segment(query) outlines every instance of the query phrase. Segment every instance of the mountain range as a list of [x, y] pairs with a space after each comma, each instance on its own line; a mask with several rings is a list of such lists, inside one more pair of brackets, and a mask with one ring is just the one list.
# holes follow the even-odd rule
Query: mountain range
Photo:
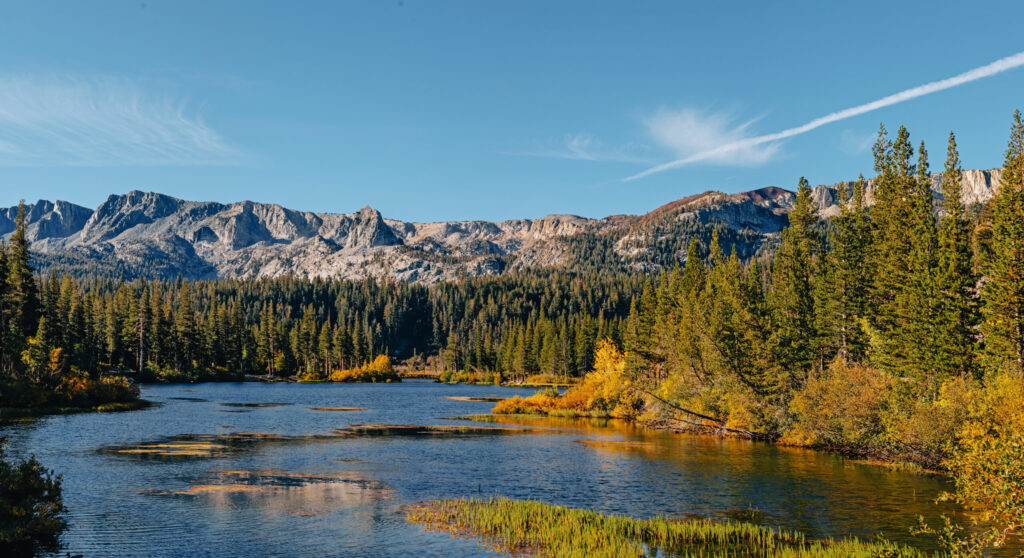
[[[796, 197], [793, 192], [772, 186], [734, 194], [710, 191], [677, 200], [642, 215], [615, 215], [596, 220], [572, 215], [551, 215], [537, 219], [419, 223], [387, 219], [369, 205], [353, 213], [300, 212], [277, 205], [245, 201], [228, 204], [183, 200], [157, 193], [136, 191], [110, 197], [94, 210], [65, 201], [39, 201], [27, 206], [28, 234], [37, 268], [79, 275], [96, 274], [129, 278], [180, 277], [191, 279], [293, 276], [354, 279], [381, 278], [430, 284], [455, 278], [497, 274], [529, 268], [566, 266], [580, 269], [653, 271], [685, 261], [689, 238], [696, 236], [706, 245], [716, 230], [726, 251], [734, 247], [743, 258], [775, 245]], [[999, 185], [1000, 169], [963, 171], [964, 198], [968, 205], [982, 204], [991, 198]], [[823, 219], [837, 215], [842, 202], [840, 192], [852, 192], [852, 182], [816, 186], [811, 193]], [[13, 232], [17, 207], [0, 209], [0, 237]], [[941, 203], [941, 175], [932, 175], [936, 194]], [[869, 181], [866, 198], [871, 202], [873, 186]]]

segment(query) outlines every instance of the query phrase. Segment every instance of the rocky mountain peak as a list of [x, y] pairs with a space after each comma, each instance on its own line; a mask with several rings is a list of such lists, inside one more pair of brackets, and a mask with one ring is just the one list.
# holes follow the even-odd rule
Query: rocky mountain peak
[[[706, 245], [714, 228], [728, 249], [736, 245], [745, 256], [775, 244], [796, 198], [793, 191], [773, 186], [738, 193], [709, 191], [676, 200], [643, 215], [618, 215], [597, 220], [570, 215], [550, 215], [540, 219], [419, 223], [388, 220], [369, 205], [351, 214], [296, 211], [277, 205], [247, 201], [230, 204], [188, 201], [157, 193], [137, 191], [111, 196], [94, 211], [66, 202], [38, 201], [28, 207], [29, 236], [40, 268], [79, 273], [197, 278], [222, 277], [272, 277], [285, 275], [358, 279], [372, 277], [432, 283], [465, 275], [473, 276], [541, 266], [568, 265], [654, 271], [669, 263], [683, 261], [688, 240], [695, 235]], [[969, 204], [988, 201], [999, 187], [999, 170], [967, 170], [963, 176], [964, 200]], [[834, 216], [851, 195], [853, 183], [814, 186], [811, 193], [823, 219]], [[17, 208], [0, 209], [0, 237], [13, 231]], [[941, 201], [941, 175], [932, 175], [937, 201]], [[868, 182], [866, 193], [869, 204], [873, 198], [874, 183]]]
[[124, 195], [112, 195], [95, 210], [83, 227], [82, 237], [97, 240], [106, 240], [114, 237], [129, 229], [141, 224], [151, 223], [158, 219], [166, 217], [176, 212], [183, 204], [182, 200], [158, 193], [134, 190]]
[[398, 245], [402, 242], [384, 219], [380, 212], [367, 205], [355, 214], [353, 223], [349, 232], [345, 248], [349, 250]]

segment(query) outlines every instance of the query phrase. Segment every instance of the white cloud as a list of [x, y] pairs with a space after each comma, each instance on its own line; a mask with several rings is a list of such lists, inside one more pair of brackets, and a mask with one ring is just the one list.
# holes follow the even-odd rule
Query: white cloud
[[775, 133], [753, 137], [748, 137], [680, 158], [651, 168], [622, 180], [627, 181], [635, 180], [649, 175], [684, 166], [700, 161], [707, 161], [722, 157], [730, 152], [739, 151], [766, 144], [772, 144], [784, 139], [805, 133], [825, 125], [903, 102], [988, 77], [1024, 65], [1024, 51], [946, 79], [932, 82], [896, 93], [871, 102], [838, 111], [815, 119], [802, 125]]
[[540, 143], [527, 150], [514, 152], [515, 155], [555, 158], [601, 162], [618, 162], [641, 163], [649, 164], [653, 159], [646, 154], [647, 150], [644, 146], [632, 143], [615, 146], [609, 145], [597, 138], [587, 133], [568, 134], [559, 140]]
[[[679, 158], [687, 158], [699, 153], [710, 151], [725, 145], [736, 144], [753, 136], [750, 132], [750, 128], [754, 121], [749, 121], [737, 124], [733, 116], [725, 112], [711, 112], [685, 108], [676, 110], [662, 109], [644, 121], [647, 131], [655, 142], [671, 151]], [[740, 148], [717, 152], [712, 156], [704, 158], [701, 162], [734, 166], [756, 166], [766, 163], [778, 153], [780, 147], [776, 142], [766, 144], [746, 145]]]
[[226, 164], [236, 161], [239, 155], [196, 114], [188, 112], [184, 102], [146, 91], [137, 83], [127, 79], [111, 77], [86, 78], [51, 76], [0, 76], [0, 165], [17, 166], [199, 165]]
[[844, 129], [840, 136], [839, 146], [841, 151], [848, 155], [858, 155], [866, 151], [870, 148], [877, 138], [877, 132], [858, 132], [851, 129]]

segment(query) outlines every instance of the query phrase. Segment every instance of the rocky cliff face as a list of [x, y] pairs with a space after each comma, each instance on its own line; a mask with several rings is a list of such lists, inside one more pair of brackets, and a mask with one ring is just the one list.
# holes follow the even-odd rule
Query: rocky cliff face
[[[1001, 168], [989, 170], [963, 170], [961, 183], [963, 194], [964, 205], [983, 204], [993, 197], [998, 187], [1002, 172]], [[855, 181], [849, 181], [830, 186], [816, 186], [813, 190], [813, 195], [818, 207], [819, 211], [823, 217], [832, 217], [838, 214], [840, 208], [839, 191], [841, 186], [845, 191], [847, 201], [852, 195]], [[941, 205], [943, 189], [942, 185], [941, 174], [932, 174], [931, 179], [936, 198]], [[869, 204], [873, 203], [875, 184], [873, 180], [867, 180], [866, 199]]]
[[[272, 277], [290, 274], [302, 277], [363, 278], [371, 277], [432, 283], [458, 277], [496, 274], [512, 269], [566, 264], [651, 270], [685, 259], [685, 245], [691, 235], [706, 241], [713, 230], [747, 256], [777, 239], [795, 199], [794, 193], [774, 186], [736, 194], [708, 192], [674, 201], [644, 215], [591, 219], [570, 215], [492, 222], [480, 221], [413, 223], [387, 219], [369, 206], [350, 214], [299, 212], [276, 205], [246, 201], [230, 204], [186, 201], [160, 194], [135, 191], [111, 196], [94, 211], [64, 201], [40, 201], [28, 207], [28, 232], [39, 266], [80, 274], [95, 273], [134, 277]], [[964, 171], [965, 202], [985, 203], [998, 189], [1000, 170]], [[812, 192], [823, 218], [839, 212], [841, 187], [837, 185], [815, 187]], [[13, 232], [16, 208], [0, 209], [0, 237]], [[941, 180], [934, 175], [937, 197], [941, 197]], [[875, 186], [870, 182], [867, 188], [869, 203]], [[849, 197], [853, 182], [843, 183]]]

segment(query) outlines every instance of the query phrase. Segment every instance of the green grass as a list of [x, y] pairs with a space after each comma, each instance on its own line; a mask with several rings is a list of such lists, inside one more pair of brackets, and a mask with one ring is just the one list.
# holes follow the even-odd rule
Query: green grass
[[721, 523], [703, 519], [679, 521], [662, 518], [644, 520], [549, 505], [540, 502], [493, 498], [487, 501], [467, 499], [438, 501], [410, 508], [406, 513], [406, 519], [434, 530], [446, 531], [455, 536], [471, 536], [508, 554], [566, 558], [621, 558], [659, 556], [702, 557], [812, 557], [819, 558], [860, 557], [919, 557], [927, 555], [911, 548], [886, 542], [868, 543], [853, 539], [812, 541], [799, 532], [774, 529], [738, 522]]

